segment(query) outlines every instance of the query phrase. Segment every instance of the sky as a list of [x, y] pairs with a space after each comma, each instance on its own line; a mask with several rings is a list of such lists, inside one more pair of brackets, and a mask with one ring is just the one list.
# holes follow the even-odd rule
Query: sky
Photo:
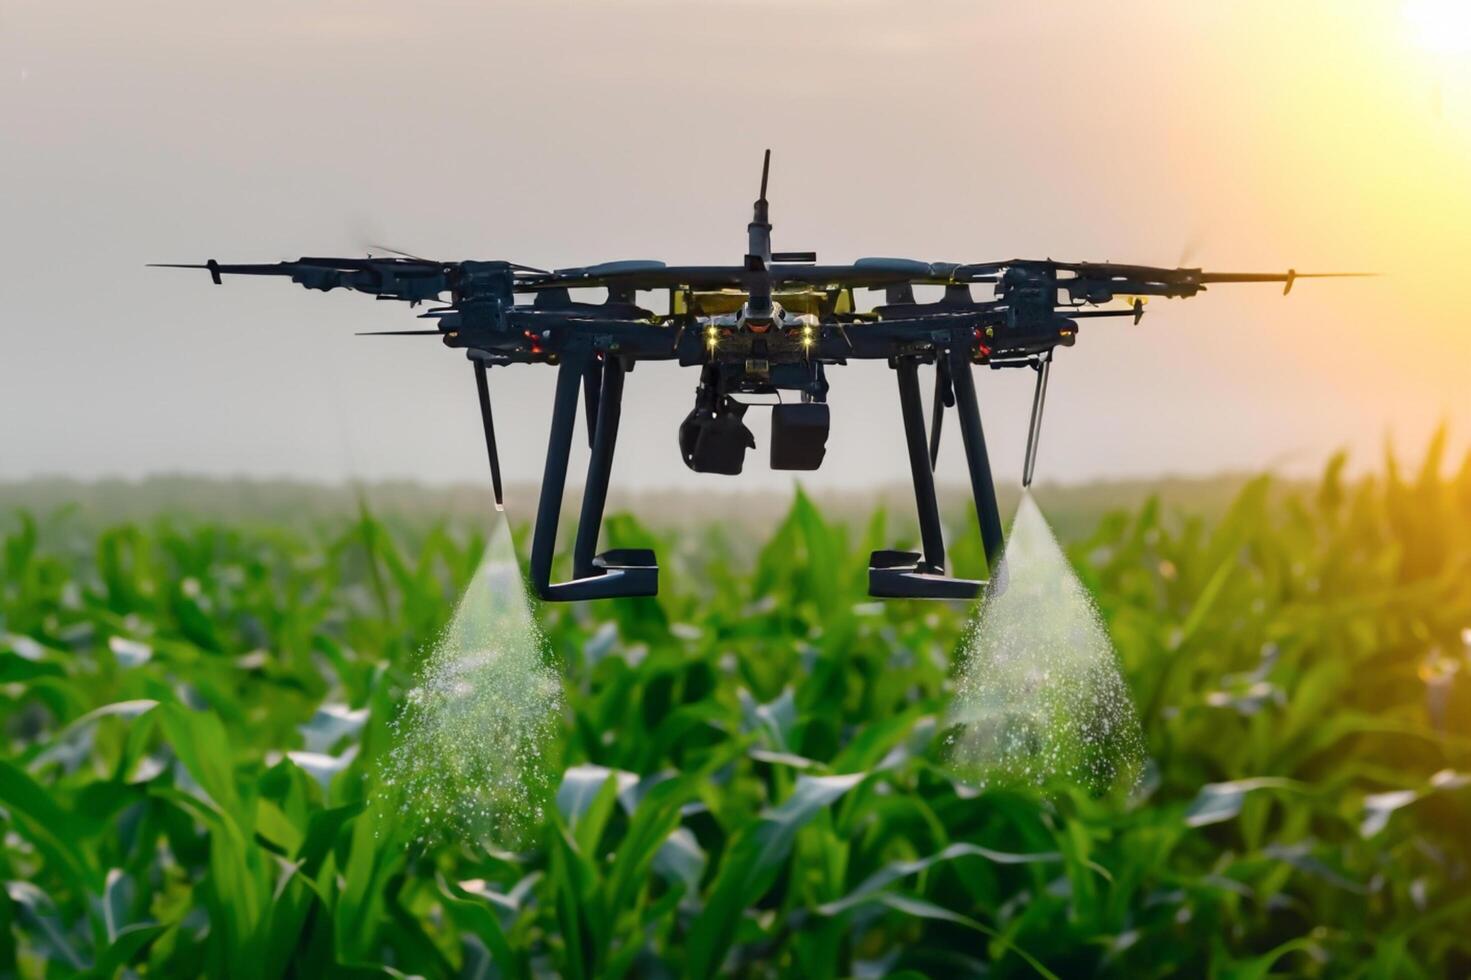
[[[771, 203], [777, 249], [815, 249], [825, 262], [881, 254], [960, 262], [1043, 256], [1257, 271], [1373, 270], [1382, 278], [1214, 289], [1191, 300], [1154, 301], [1142, 324], [1092, 320], [1054, 365], [1038, 469], [1041, 481], [1265, 469], [1311, 472], [1339, 447], [1373, 467], [1388, 443], [1412, 458], [1442, 421], [1459, 449], [1471, 431], [1471, 317], [1459, 292], [1471, 260], [1471, 14], [1457, 0], [1087, 4], [730, 0], [497, 3], [265, 0], [247, 3], [0, 1], [0, 478], [134, 476], [160, 472], [345, 479], [483, 480], [485, 467], [470, 366], [431, 339], [354, 338], [354, 331], [420, 327], [405, 307], [349, 293], [309, 293], [281, 281], [237, 279], [215, 288], [204, 274], [144, 268], [153, 261], [272, 261], [307, 255], [357, 255], [374, 243], [444, 259], [507, 259], [551, 268], [622, 258], [738, 263], [764, 148], [772, 147]], [[881, 363], [831, 371], [834, 424], [824, 469], [800, 476], [806, 486], [863, 487], [907, 478], [894, 377]], [[732, 488], [731, 478], [689, 473], [677, 454], [676, 427], [692, 404], [695, 371], [645, 363], [628, 380], [615, 482], [624, 487]], [[536, 481], [544, 454], [553, 373], [525, 366], [491, 373], [504, 466], [512, 479]], [[1031, 372], [981, 372], [977, 382], [998, 478], [1020, 476]], [[793, 478], [767, 469], [764, 419], [742, 481], [769, 489]], [[951, 428], [939, 477], [963, 482], [963, 457]]]

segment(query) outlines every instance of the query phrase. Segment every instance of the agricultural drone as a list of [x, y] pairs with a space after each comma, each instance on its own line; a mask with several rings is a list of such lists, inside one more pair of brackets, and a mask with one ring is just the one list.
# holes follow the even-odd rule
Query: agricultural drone
[[[679, 452], [692, 471], [737, 475], [756, 440], [743, 421], [753, 395], [790, 395], [771, 408], [770, 467], [814, 471], [823, 461], [830, 424], [827, 371], [857, 359], [884, 359], [895, 372], [919, 520], [922, 552], [878, 550], [870, 558], [869, 592], [880, 597], [971, 598], [987, 583], [948, 576], [933, 477], [946, 408], [955, 408], [989, 568], [998, 569], [1003, 534], [972, 373], [973, 366], [1032, 369], [1036, 375], [1022, 483], [1032, 480], [1051, 361], [1056, 348], [1074, 344], [1082, 319], [1143, 316], [1146, 297], [1189, 298], [1217, 283], [1279, 282], [1288, 293], [1297, 279], [1357, 273], [1217, 273], [1188, 268], [1022, 259], [968, 264], [865, 257], [849, 264], [819, 264], [813, 251], [773, 251], [766, 189], [770, 158], [767, 150], [743, 260], [740, 265], [670, 265], [657, 261], [618, 261], [550, 271], [507, 261], [431, 261], [400, 253], [362, 258], [308, 258], [271, 264], [168, 265], [207, 270], [217, 285], [225, 275], [280, 276], [312, 290], [350, 289], [386, 300], [438, 304], [419, 315], [435, 327], [382, 334], [438, 337], [446, 347], [464, 349], [473, 366], [497, 508], [504, 502], [487, 375], [491, 367], [527, 364], [556, 366], [554, 407], [530, 560], [530, 580], [541, 598], [556, 601], [656, 595], [659, 569], [652, 550], [625, 549], [596, 552], [617, 437], [626, 375], [642, 360], [672, 361], [700, 370], [693, 408], [678, 429]], [[551, 582], [552, 560], [579, 398], [585, 407], [591, 453], [569, 581]], [[921, 364], [935, 366], [932, 419], [927, 434], [918, 371]], [[869, 310], [858, 309], [854, 289], [882, 290], [885, 301]], [[640, 294], [667, 292], [667, 313], [641, 307]], [[602, 302], [581, 302], [572, 290], [606, 289]], [[917, 301], [915, 286], [942, 287], [935, 301]], [[975, 286], [990, 287], [990, 298], [975, 298]]]

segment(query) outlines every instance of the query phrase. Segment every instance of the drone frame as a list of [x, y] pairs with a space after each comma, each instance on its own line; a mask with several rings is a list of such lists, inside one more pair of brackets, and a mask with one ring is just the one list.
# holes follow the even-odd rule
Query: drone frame
[[[437, 336], [448, 347], [465, 349], [473, 365], [496, 506], [503, 510], [504, 497], [487, 374], [491, 367], [520, 363], [549, 364], [557, 368], [551, 421], [529, 564], [532, 589], [548, 601], [654, 596], [660, 570], [652, 549], [597, 550], [619, 432], [625, 377], [641, 359], [703, 366], [695, 407], [680, 429], [681, 452], [692, 470], [736, 474], [753, 439], [740, 421], [747, 405], [733, 395], [798, 390], [802, 405], [781, 406], [797, 417], [783, 433], [774, 416], [772, 466], [781, 469], [815, 469], [824, 455], [830, 413], [805, 407], [826, 404], [825, 366], [885, 359], [895, 375], [919, 528], [920, 551], [877, 550], [869, 558], [869, 593], [877, 597], [971, 599], [1002, 573], [1003, 533], [972, 369], [1031, 367], [1036, 373], [1022, 484], [1032, 483], [1053, 352], [1074, 343], [1080, 319], [1143, 316], [1143, 297], [1186, 298], [1216, 283], [1275, 282], [1289, 292], [1296, 280], [1362, 273], [1221, 273], [1189, 268], [1023, 259], [966, 264], [874, 257], [843, 265], [819, 265], [813, 252], [773, 252], [766, 190], [770, 158], [767, 150], [742, 265], [668, 266], [660, 262], [616, 262], [552, 271], [505, 261], [436, 262], [396, 251], [391, 257], [309, 258], [271, 264], [225, 265], [214, 261], [177, 267], [205, 269], [217, 285], [224, 275], [279, 276], [316, 291], [344, 288], [415, 305], [451, 294], [450, 302], [422, 314], [436, 329], [380, 331], [392, 335]], [[989, 579], [949, 577], [934, 479], [945, 409], [955, 408]], [[572, 552], [572, 578], [555, 583], [551, 577], [579, 400], [584, 406], [591, 453]], [[668, 290], [671, 314], [658, 317], [635, 304], [637, 292]], [[920, 394], [919, 367], [932, 364], [935, 371], [934, 402], [927, 428]], [[859, 313], [851, 302], [856, 288], [883, 289], [885, 303]], [[575, 302], [573, 289], [606, 287], [604, 303]], [[915, 285], [944, 287], [937, 302], [915, 302]], [[974, 300], [972, 284], [991, 284], [995, 299]], [[711, 297], [728, 311], [734, 296], [738, 312], [702, 312]], [[1115, 299], [1131, 303], [1128, 309], [1099, 308]], [[534, 294], [532, 303], [517, 303], [516, 294]]]

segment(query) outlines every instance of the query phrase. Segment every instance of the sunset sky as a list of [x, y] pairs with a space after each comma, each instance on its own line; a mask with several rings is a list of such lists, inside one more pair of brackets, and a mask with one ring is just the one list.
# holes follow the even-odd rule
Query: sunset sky
[[[763, 147], [774, 149], [770, 195], [778, 249], [814, 249], [828, 262], [880, 254], [953, 261], [1053, 256], [1253, 271], [1374, 270], [1381, 279], [1299, 283], [1288, 298], [1271, 286], [1220, 287], [1190, 301], [1154, 301], [1142, 325], [1095, 320], [1056, 361], [1039, 469], [1042, 481], [1279, 467], [1305, 472], [1342, 446], [1372, 466], [1389, 438], [1411, 455], [1441, 419], [1465, 448], [1471, 421], [1471, 14], [1458, 2], [1021, 4], [938, 2], [548, 2], [529, 4], [299, 0], [232, 4], [0, 1], [0, 479], [46, 474], [137, 476], [148, 472], [481, 480], [484, 468], [470, 368], [432, 340], [353, 338], [353, 331], [419, 327], [404, 306], [254, 279], [213, 287], [205, 275], [143, 268], [151, 261], [271, 261], [303, 255], [357, 254], [375, 242], [438, 258], [502, 258], [551, 267], [630, 257], [738, 263]], [[873, 364], [832, 371], [834, 424], [826, 465], [805, 484], [854, 486], [907, 476], [892, 372]], [[623, 486], [736, 487], [683, 469], [674, 433], [692, 403], [696, 372], [646, 364], [629, 378], [616, 480]], [[539, 479], [550, 405], [551, 371], [520, 367], [491, 373], [505, 466], [516, 480]], [[998, 478], [1020, 473], [1031, 372], [984, 372], [978, 377]], [[791, 476], [766, 470], [764, 418], [744, 478], [749, 486], [784, 486]], [[961, 479], [959, 444], [942, 453], [942, 477]]]

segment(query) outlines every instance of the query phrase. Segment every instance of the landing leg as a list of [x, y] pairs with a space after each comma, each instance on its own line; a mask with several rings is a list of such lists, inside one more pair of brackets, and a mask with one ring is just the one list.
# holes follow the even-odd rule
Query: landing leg
[[580, 387], [594, 360], [590, 353], [568, 354], [558, 371], [550, 436], [530, 561], [531, 582], [539, 596], [551, 602], [629, 596], [651, 596], [657, 593], [658, 569], [653, 551], [645, 549], [621, 549], [594, 555], [605, 503], [620, 413], [623, 382], [623, 366], [611, 357], [599, 371], [601, 382], [592, 442], [593, 447], [574, 552], [574, 579], [556, 584], [549, 581], [563, 497]]
[[555, 389], [551, 426], [530, 560], [531, 580], [543, 598], [547, 598], [556, 535], [564, 492], [579, 390], [587, 357], [577, 358], [568, 356], [559, 366]]
[[942, 530], [934, 486], [933, 475], [928, 456], [918, 377], [918, 362], [911, 358], [899, 359], [896, 367], [902, 414], [913, 481], [926, 571], [943, 576], [945, 568], [945, 557]]
[[976, 395], [968, 351], [954, 348], [951, 352], [951, 378], [968, 466], [972, 491], [988, 565], [993, 575], [997, 572], [1003, 549], [1003, 533]]
[[941, 598], [966, 599], [976, 597], [984, 582], [946, 577], [942, 529], [935, 494], [930, 448], [927, 444], [918, 379], [918, 361], [910, 356], [894, 360], [919, 520], [923, 554], [892, 550], [876, 551], [870, 557], [869, 594], [881, 597]]
[[574, 551], [574, 578], [582, 578], [595, 574], [593, 562], [608, 489], [621, 412], [621, 400], [623, 388], [623, 367], [616, 358], [609, 357], [601, 370], [601, 389], [593, 432], [591, 456]]

